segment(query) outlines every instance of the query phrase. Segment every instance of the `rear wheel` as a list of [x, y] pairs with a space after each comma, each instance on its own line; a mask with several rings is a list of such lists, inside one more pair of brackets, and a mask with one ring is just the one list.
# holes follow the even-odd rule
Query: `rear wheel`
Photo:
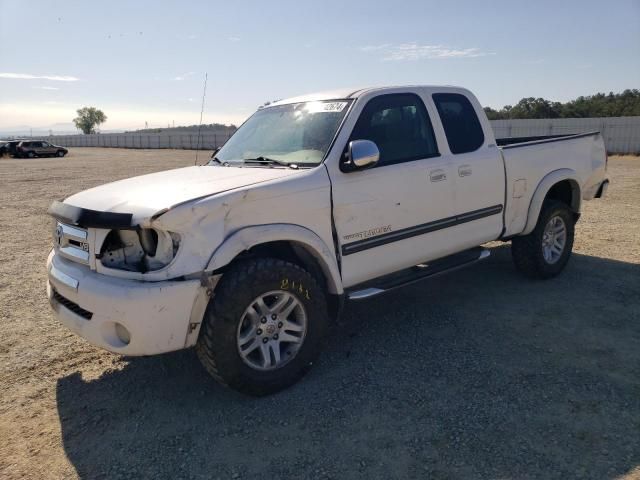
[[33, 158], [35, 157], [35, 153], [33, 152], [28, 152], [27, 155], [28, 158]]
[[566, 204], [553, 200], [549, 200], [544, 203], [535, 228], [529, 235], [515, 237], [512, 241], [512, 255], [516, 268], [522, 273], [532, 278], [539, 278], [544, 279], [556, 276], [564, 269], [571, 255], [574, 239], [575, 225], [574, 214]]
[[324, 292], [311, 274], [294, 264], [273, 258], [259, 258], [239, 262], [224, 274], [207, 308], [196, 347], [198, 357], [209, 373], [220, 382], [243, 393], [259, 396], [275, 393], [295, 383], [304, 375], [318, 355], [329, 323]]

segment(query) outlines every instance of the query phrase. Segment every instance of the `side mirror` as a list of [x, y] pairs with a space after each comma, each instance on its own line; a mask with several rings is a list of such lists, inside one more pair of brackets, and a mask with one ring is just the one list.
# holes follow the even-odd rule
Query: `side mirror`
[[352, 170], [373, 167], [378, 163], [380, 154], [377, 146], [373, 141], [367, 140], [354, 140], [349, 143], [348, 150], [348, 160], [347, 164]]
[[220, 148], [215, 148], [217, 149], [214, 149], [212, 153], [210, 158], [214, 158], [217, 154], [219, 152]]

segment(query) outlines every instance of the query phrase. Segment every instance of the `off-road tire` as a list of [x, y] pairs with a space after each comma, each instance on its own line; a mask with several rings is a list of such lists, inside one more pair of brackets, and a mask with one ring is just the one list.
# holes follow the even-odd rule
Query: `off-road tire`
[[[511, 250], [514, 263], [518, 271], [530, 278], [541, 279], [547, 279], [557, 276], [565, 267], [570, 258], [574, 240], [575, 226], [575, 215], [567, 205], [562, 202], [554, 200], [546, 200], [543, 205], [535, 228], [530, 234], [513, 238]], [[560, 258], [554, 263], [550, 263], [545, 260], [543, 253], [543, 237], [545, 227], [551, 218], [556, 216], [561, 217], [565, 224], [567, 238]]]
[[29, 152], [25, 155], [29, 158], [33, 158], [35, 157], [35, 153], [33, 152]]
[[[242, 393], [257, 396], [273, 394], [294, 384], [308, 371], [320, 352], [329, 323], [325, 293], [313, 276], [299, 266], [279, 259], [269, 258], [256, 258], [239, 262], [224, 273], [206, 310], [196, 346], [196, 352], [205, 369], [219, 382]], [[302, 345], [293, 359], [276, 370], [259, 371], [248, 366], [239, 355], [236, 338], [238, 326], [245, 310], [260, 295], [270, 291], [282, 289], [284, 278], [287, 285], [303, 286], [303, 294], [292, 289], [287, 292], [294, 294], [304, 307], [307, 317], [307, 331]]]
[[57, 157], [61, 158], [65, 156], [65, 155], [64, 151], [60, 150], [59, 151], [58, 150], [56, 154], [57, 156]]

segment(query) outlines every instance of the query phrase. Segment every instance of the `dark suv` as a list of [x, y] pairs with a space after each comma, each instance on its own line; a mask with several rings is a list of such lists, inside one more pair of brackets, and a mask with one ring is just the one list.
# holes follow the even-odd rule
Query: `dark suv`
[[63, 157], [69, 152], [66, 148], [54, 145], [44, 141], [22, 141], [17, 145], [15, 155], [17, 157], [26, 158], [24, 157], [32, 158], [37, 157], [54, 156]]
[[4, 147], [4, 153], [6, 153], [10, 156], [15, 156], [16, 154], [16, 149], [18, 145], [22, 140], [9, 140], [11, 141], [7, 141]]

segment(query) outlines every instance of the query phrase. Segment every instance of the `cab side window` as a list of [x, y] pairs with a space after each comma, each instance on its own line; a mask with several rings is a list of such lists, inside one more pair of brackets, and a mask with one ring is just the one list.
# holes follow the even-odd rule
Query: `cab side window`
[[421, 99], [416, 94], [390, 94], [376, 97], [369, 101], [363, 110], [353, 130], [350, 140], [371, 140], [376, 144], [380, 152], [378, 167], [437, 156], [439, 155], [432, 126], [426, 109]]
[[441, 94], [433, 94], [433, 99], [444, 128], [450, 150], [454, 154], [458, 154], [470, 152], [477, 150], [484, 142], [484, 134], [480, 122], [472, 105], [468, 99], [463, 95], [459, 94], [453, 94], [443, 93]]

